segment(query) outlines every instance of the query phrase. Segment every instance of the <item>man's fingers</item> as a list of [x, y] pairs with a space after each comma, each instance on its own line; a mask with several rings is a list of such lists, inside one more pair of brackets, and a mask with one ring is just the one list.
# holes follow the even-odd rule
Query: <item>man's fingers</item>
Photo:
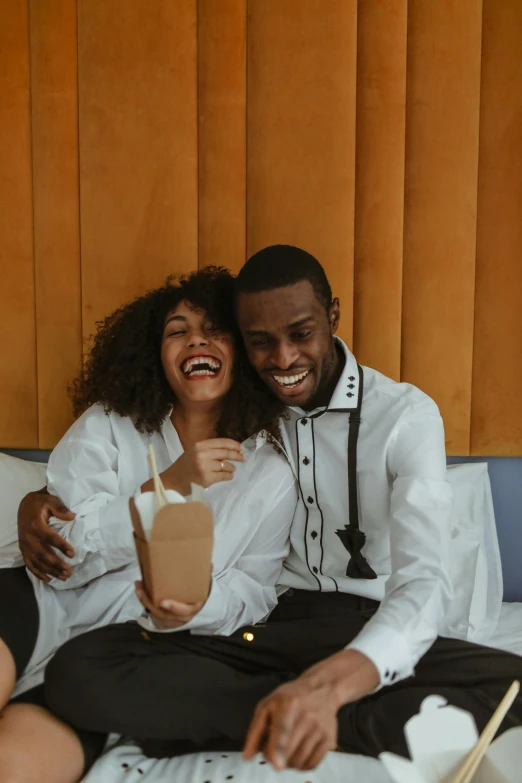
[[60, 499], [54, 496], [48, 496], [46, 504], [50, 512], [50, 516], [53, 516], [63, 521], [72, 521], [76, 515], [69, 510], [63, 503]]
[[262, 744], [268, 728], [269, 722], [269, 715], [267, 710], [263, 707], [256, 709], [247, 735], [243, 750], [243, 756], [244, 760], [250, 760], [258, 753], [262, 751]]
[[24, 559], [25, 564], [27, 567], [37, 578], [46, 583], [49, 583], [50, 579], [48, 575], [43, 571], [41, 569], [37, 564], [32, 561], [28, 559]]
[[331, 745], [325, 738], [314, 745], [310, 750], [307, 757], [298, 764], [300, 765], [291, 765], [300, 770], [306, 771], [315, 769], [322, 761], [328, 752], [335, 749]]
[[288, 754], [287, 761], [287, 767], [302, 770], [307, 769], [311, 769], [310, 763], [317, 751], [319, 747], [325, 745], [325, 737], [323, 732], [316, 729], [312, 729], [309, 725], [307, 729], [301, 735], [299, 741]]
[[38, 563], [39, 568], [49, 575], [64, 581], [71, 575], [72, 571], [66, 564], [51, 551], [38, 551], [33, 555], [33, 559]]
[[[44, 538], [45, 544], [51, 546], [60, 551], [66, 556], [70, 558], [74, 557], [75, 553], [74, 549], [66, 540], [50, 527], [46, 531]], [[59, 558], [56, 559], [62, 562]]]
[[280, 770], [286, 768], [287, 760], [288, 747], [291, 743], [293, 734], [295, 730], [298, 713], [298, 706], [297, 701], [293, 700], [285, 702], [276, 711], [272, 716], [270, 723], [268, 734], [268, 738], [264, 750], [265, 759], [270, 762], [275, 769]]
[[290, 734], [289, 734], [285, 752], [285, 766], [293, 766], [291, 760], [299, 751], [303, 745], [311, 737], [310, 724], [305, 718], [301, 717], [296, 719], [294, 723]]

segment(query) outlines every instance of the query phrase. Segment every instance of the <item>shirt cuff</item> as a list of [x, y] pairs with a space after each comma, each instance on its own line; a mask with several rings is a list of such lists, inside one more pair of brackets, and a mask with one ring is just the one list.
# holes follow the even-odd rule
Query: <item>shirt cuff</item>
[[413, 674], [412, 656], [406, 639], [403, 634], [383, 623], [368, 623], [345, 649], [355, 649], [369, 658], [377, 669], [380, 677], [380, 683], [379, 688], [392, 684]]

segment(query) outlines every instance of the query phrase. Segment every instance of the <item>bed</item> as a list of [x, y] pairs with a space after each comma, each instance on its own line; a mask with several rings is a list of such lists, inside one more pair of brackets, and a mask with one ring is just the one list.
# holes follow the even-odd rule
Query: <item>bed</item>
[[[146, 759], [130, 741], [113, 738], [106, 752], [85, 778], [83, 783], [205, 783], [269, 783], [276, 780], [282, 783], [348, 783], [354, 781], [368, 783], [390, 783], [390, 778], [378, 760], [345, 754], [331, 753], [315, 771], [302, 773], [290, 770], [275, 774], [260, 756], [248, 764], [242, 761], [239, 753], [200, 753], [167, 760]], [[499, 459], [487, 459], [502, 563], [504, 597], [508, 600], [503, 603], [496, 627], [487, 643], [491, 646], [522, 655], [522, 584], [518, 562], [522, 547], [522, 459]], [[27, 459], [45, 461], [48, 453], [15, 453]], [[473, 462], [468, 457], [450, 462]]]

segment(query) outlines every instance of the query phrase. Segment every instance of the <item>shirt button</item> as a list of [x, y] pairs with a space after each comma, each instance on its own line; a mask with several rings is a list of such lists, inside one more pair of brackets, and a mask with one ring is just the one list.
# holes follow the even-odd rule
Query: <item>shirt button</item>
[[304, 418], [300, 420], [300, 422], [302, 425], [306, 425], [308, 421], [306, 418]]
[[355, 379], [355, 377], [354, 376], [350, 376], [349, 379], [349, 380], [353, 382]]
[[389, 670], [386, 670], [384, 674], [384, 677], [387, 678], [391, 675], [390, 674]]
[[307, 501], [309, 504], [313, 504], [314, 500], [310, 495], [307, 499]]
[[303, 460], [303, 464], [308, 465], [310, 461], [306, 456]]
[[349, 392], [348, 394], [347, 392], [347, 396], [350, 398], [354, 396], [353, 393]]
[[312, 531], [311, 535], [312, 539], [315, 539], [317, 536], [318, 535], [316, 531]]
[[391, 676], [390, 678], [392, 682], [396, 679], [397, 675], [397, 672], [392, 672]]
[[315, 567], [314, 565], [313, 569], [314, 573], [316, 573], [317, 575], [318, 571], [317, 567]]
[[348, 385], [349, 390], [350, 389], [353, 389], [354, 388], [354, 384], [352, 383]]

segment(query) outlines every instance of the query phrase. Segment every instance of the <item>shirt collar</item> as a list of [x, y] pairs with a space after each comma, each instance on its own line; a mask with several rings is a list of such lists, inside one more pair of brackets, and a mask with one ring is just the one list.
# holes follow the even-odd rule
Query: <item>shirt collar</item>
[[344, 355], [345, 361], [343, 370], [328, 405], [324, 407], [309, 411], [305, 411], [298, 407], [289, 406], [290, 409], [301, 416], [312, 416], [327, 411], [348, 412], [357, 408], [358, 395], [359, 391], [359, 375], [357, 363], [355, 358], [346, 345], [339, 337], [334, 337], [336, 345]]

